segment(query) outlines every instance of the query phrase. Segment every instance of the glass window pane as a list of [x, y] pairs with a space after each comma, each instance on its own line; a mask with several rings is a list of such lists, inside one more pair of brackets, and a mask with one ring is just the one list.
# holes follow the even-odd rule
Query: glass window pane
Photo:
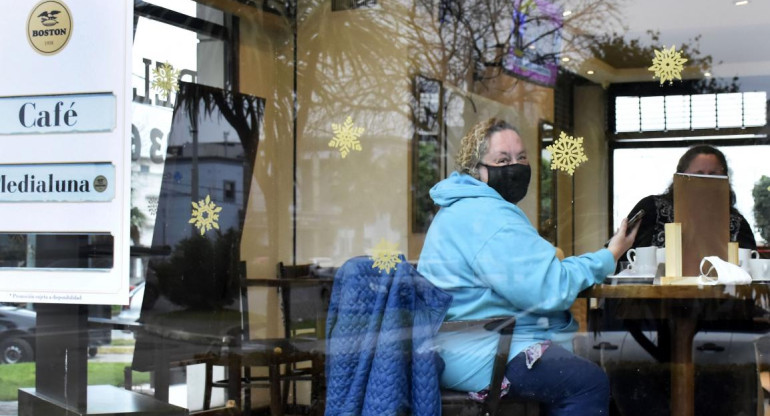
[[764, 92], [752, 92], [744, 93], [743, 101], [744, 121], [744, 126], [748, 127], [759, 126], [765, 126], [767, 122], [767, 94]]
[[731, 94], [717, 94], [717, 114], [718, 118], [717, 127], [721, 128], [736, 127], [741, 127], [743, 123], [742, 116], [742, 93], [733, 93]]
[[716, 94], [704, 94], [702, 95], [692, 95], [692, 105], [691, 109], [692, 115], [692, 129], [712, 128], [716, 127]]
[[643, 131], [661, 131], [665, 129], [664, 97], [660, 96], [653, 97], [641, 97], [641, 125]]
[[[613, 222], [615, 230], [619, 225], [621, 220], [626, 217], [637, 202], [647, 195], [662, 194], [670, 184], [678, 161], [687, 148], [677, 148], [618, 149], [613, 152]], [[757, 243], [761, 244], [763, 240], [755, 225], [754, 212], [755, 201], [752, 193], [757, 182], [764, 176], [770, 176], [770, 165], [766, 164], [770, 157], [770, 145], [761, 146], [723, 146], [718, 148], [724, 153], [730, 168], [730, 182], [736, 198], [735, 206], [746, 219], [754, 231]], [[639, 172], [644, 172], [644, 179], [640, 181]]]
[[685, 130], [690, 128], [690, 96], [679, 95], [675, 96], [665, 96], [666, 120], [666, 130]]
[[639, 97], [616, 97], [616, 112], [615, 116], [617, 132], [635, 132], [640, 130], [640, 114]]

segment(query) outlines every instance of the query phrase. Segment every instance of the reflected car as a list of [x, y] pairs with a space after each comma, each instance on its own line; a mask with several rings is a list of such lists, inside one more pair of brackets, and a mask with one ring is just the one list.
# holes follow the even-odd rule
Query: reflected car
[[[35, 357], [36, 312], [31, 309], [31, 304], [0, 304], [0, 364], [10, 364], [34, 361]], [[87, 351], [89, 358], [97, 355], [99, 346], [112, 343], [110, 329], [89, 329], [89, 342]], [[89, 305], [89, 316], [100, 317], [109, 316], [110, 305]]]
[[2, 305], [0, 308], [0, 362], [7, 364], [11, 364], [34, 360], [34, 350], [36, 315], [35, 311], [8, 305]]

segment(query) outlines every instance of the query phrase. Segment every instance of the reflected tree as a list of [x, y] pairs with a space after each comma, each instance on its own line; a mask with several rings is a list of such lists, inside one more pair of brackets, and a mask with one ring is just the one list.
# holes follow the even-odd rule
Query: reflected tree
[[150, 263], [150, 269], [155, 273], [160, 291], [174, 304], [193, 310], [217, 310], [232, 304], [239, 294], [241, 274], [239, 270], [240, 231], [232, 228], [223, 233], [217, 230], [215, 238], [197, 235], [181, 240], [174, 248], [169, 258], [163, 261]]
[[763, 175], [756, 183], [752, 191], [754, 202], [753, 214], [754, 213], [756, 227], [766, 244], [770, 243], [770, 177]]

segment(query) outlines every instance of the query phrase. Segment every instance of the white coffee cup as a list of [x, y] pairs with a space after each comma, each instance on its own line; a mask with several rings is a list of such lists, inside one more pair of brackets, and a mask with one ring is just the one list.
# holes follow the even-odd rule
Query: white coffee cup
[[653, 274], [656, 272], [658, 261], [657, 254], [658, 248], [655, 246], [649, 246], [647, 247], [638, 247], [629, 249], [627, 256], [630, 263], [631, 269], [640, 274]]
[[665, 249], [666, 248], [662, 247], [661, 248], [657, 248], [656, 253], [656, 260], [658, 264], [664, 264], [665, 262]]
[[750, 274], [753, 280], [770, 280], [770, 259], [749, 258], [749, 266]]
[[739, 266], [748, 272], [750, 272], [749, 261], [752, 258], [759, 258], [759, 253], [755, 250], [739, 248], [738, 253], [739, 262]]

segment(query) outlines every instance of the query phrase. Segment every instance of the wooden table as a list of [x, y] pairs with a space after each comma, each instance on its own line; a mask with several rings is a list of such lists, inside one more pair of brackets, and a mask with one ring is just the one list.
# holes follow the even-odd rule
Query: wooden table
[[727, 299], [767, 301], [770, 288], [767, 284], [735, 285], [717, 285], [709, 286], [685, 285], [621, 284], [617, 285], [599, 284], [580, 292], [580, 297], [588, 298], [619, 299], [633, 299], [659, 301], [671, 326], [671, 414], [679, 416], [694, 416], [694, 369], [692, 351], [694, 337], [697, 331], [698, 321], [703, 313], [701, 300], [716, 299]]

